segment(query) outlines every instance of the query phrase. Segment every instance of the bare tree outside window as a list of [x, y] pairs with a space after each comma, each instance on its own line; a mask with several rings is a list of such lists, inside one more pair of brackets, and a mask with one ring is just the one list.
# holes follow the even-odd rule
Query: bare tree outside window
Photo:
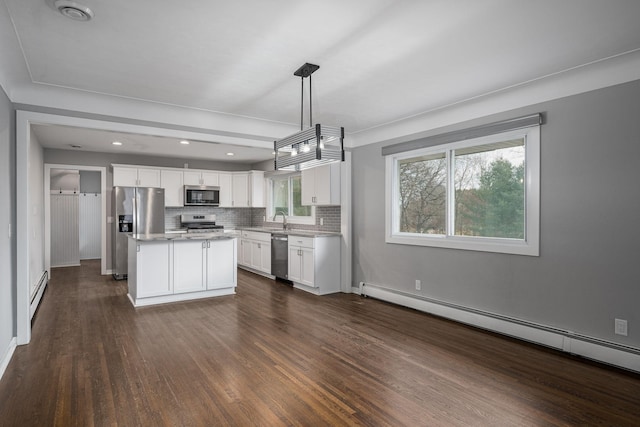
[[434, 155], [408, 159], [399, 163], [400, 215], [400, 232], [428, 234], [444, 234], [446, 230], [446, 160], [444, 152]]

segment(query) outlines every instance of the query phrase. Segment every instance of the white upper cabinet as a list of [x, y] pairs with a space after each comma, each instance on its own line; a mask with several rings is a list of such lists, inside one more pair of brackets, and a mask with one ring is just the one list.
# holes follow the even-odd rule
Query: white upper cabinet
[[184, 185], [194, 185], [215, 186], [219, 186], [219, 172], [195, 171], [197, 170], [191, 171], [184, 170]]
[[249, 177], [248, 173], [234, 173], [232, 176], [232, 207], [250, 207], [249, 198]]
[[330, 164], [319, 166], [301, 171], [301, 205], [340, 205], [340, 163], [331, 163]]
[[214, 186], [220, 188], [220, 207], [265, 207], [264, 171], [232, 172], [225, 172], [170, 168], [165, 169], [128, 165], [113, 165], [113, 186], [146, 187], [159, 187], [165, 189], [165, 207], [182, 207], [184, 203], [184, 185], [205, 186]]
[[145, 187], [161, 187], [160, 169], [154, 168], [143, 168], [119, 166], [113, 166], [113, 186]]
[[232, 177], [231, 173], [219, 173], [219, 184], [220, 190], [219, 197], [220, 195], [219, 206], [222, 207], [232, 207], [233, 196], [232, 191]]
[[265, 207], [264, 196], [264, 172], [260, 171], [253, 171], [249, 172], [239, 172], [219, 173], [220, 191], [220, 207]]
[[184, 191], [183, 172], [180, 170], [164, 170], [164, 169], [160, 171], [161, 173], [161, 186], [165, 191], [165, 207], [181, 207], [185, 204], [183, 202], [184, 196]]

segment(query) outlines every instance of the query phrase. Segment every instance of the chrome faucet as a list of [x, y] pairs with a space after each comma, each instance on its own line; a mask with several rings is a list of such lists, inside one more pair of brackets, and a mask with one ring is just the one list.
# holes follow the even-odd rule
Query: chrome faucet
[[283, 219], [283, 230], [286, 230], [287, 228], [287, 220], [284, 212], [282, 211], [277, 211], [274, 215], [272, 221], [275, 221], [277, 216], [278, 215], [282, 215]]

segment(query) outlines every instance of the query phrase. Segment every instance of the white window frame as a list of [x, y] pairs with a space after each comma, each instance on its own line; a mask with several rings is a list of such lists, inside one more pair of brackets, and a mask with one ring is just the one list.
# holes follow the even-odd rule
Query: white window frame
[[[424, 246], [501, 253], [534, 256], [539, 256], [540, 218], [540, 126], [498, 133], [483, 137], [464, 140], [390, 155], [386, 156], [386, 183], [385, 234], [387, 243]], [[452, 200], [450, 196], [454, 190], [452, 184], [453, 175], [452, 170], [453, 162], [451, 154], [453, 150], [503, 141], [523, 137], [525, 141], [525, 239], [513, 239], [470, 236], [454, 236], [453, 231], [453, 223]], [[447, 156], [447, 235], [437, 235], [399, 232], [400, 207], [398, 202], [399, 198], [398, 167], [399, 161], [403, 159], [444, 152]]]
[[[274, 179], [289, 179], [296, 176], [301, 176], [301, 172], [293, 172], [295, 173], [279, 174], [273, 175], [267, 178], [266, 179], [267, 186], [266, 187], [267, 193], [266, 216], [265, 221], [268, 222], [282, 223], [283, 221], [282, 215], [278, 215], [274, 221], [273, 216], [273, 183]], [[311, 206], [311, 215], [307, 217], [297, 216], [286, 216], [287, 223], [293, 224], [310, 225], [316, 225], [316, 211], [315, 206]], [[289, 184], [289, 191], [293, 187]], [[288, 197], [292, 198], [291, 193]]]

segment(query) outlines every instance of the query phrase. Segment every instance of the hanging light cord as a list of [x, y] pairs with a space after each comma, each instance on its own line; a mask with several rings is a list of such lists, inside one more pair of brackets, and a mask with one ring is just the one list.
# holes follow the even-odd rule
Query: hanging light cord
[[301, 76], [301, 111], [300, 128], [301, 132], [303, 129], [303, 121], [304, 93], [304, 78], [305, 77]]

